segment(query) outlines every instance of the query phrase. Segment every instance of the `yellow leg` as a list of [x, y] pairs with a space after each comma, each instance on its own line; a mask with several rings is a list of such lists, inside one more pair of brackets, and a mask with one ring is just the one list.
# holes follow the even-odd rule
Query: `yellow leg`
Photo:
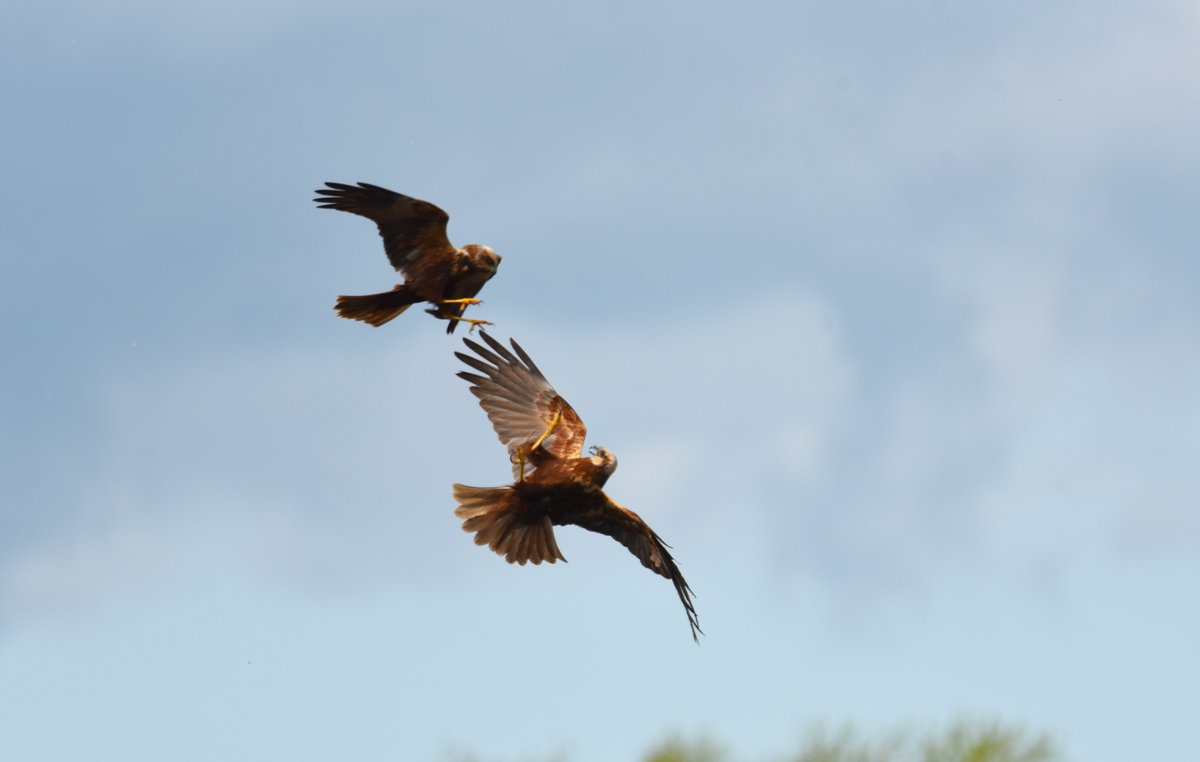
[[446, 316], [446, 319], [459, 321], [469, 323], [470, 325], [470, 331], [473, 332], [477, 327], [487, 325], [487, 326], [494, 325], [492, 322], [484, 320], [474, 319], [457, 316]]
[[518, 448], [514, 453], [512, 458], [509, 459], [519, 466], [518, 473], [518, 481], [519, 483], [524, 481], [524, 471], [526, 460], [523, 450]]
[[535, 450], [548, 438], [560, 422], [561, 420], [561, 410], [555, 414], [555, 416], [546, 430], [533, 444], [530, 449]]
[[[524, 471], [527, 459], [523, 448], [517, 448], [509, 460], [518, 465], [518, 482], [524, 482]], [[531, 452], [541, 446], [545, 439], [549, 437], [561, 420], [561, 410], [555, 416], [546, 430], [533, 444], [529, 449]]]
[[483, 304], [481, 300], [474, 298], [462, 298], [458, 299], [441, 300], [439, 304], [451, 304], [474, 305]]

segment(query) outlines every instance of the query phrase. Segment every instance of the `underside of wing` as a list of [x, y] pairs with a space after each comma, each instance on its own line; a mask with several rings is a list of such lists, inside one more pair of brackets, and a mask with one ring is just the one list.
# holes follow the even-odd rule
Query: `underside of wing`
[[698, 635], [701, 631], [692, 600], [692, 592], [670, 553], [668, 547], [656, 533], [635, 513], [605, 497], [603, 502], [588, 510], [571, 516], [570, 522], [588, 530], [612, 537], [626, 547], [647, 568], [671, 581], [685, 609], [694, 639], [698, 641]]
[[448, 214], [436, 205], [377, 186], [361, 182], [355, 185], [327, 182], [327, 188], [315, 190], [319, 197], [314, 199], [319, 206], [353, 213], [374, 221], [384, 242], [385, 250], [391, 265], [411, 280], [448, 277], [458, 254], [447, 238]]
[[534, 363], [515, 341], [511, 341], [512, 351], [481, 330], [481, 336], [490, 349], [464, 337], [464, 342], [477, 356], [456, 352], [457, 358], [480, 373], [460, 372], [456, 374], [471, 384], [471, 390], [488, 416], [501, 442], [512, 455], [519, 449], [527, 454], [532, 445], [553, 426], [551, 433], [542, 442], [541, 449], [558, 458], [575, 458], [581, 455], [587, 429], [576, 412], [551, 386]]

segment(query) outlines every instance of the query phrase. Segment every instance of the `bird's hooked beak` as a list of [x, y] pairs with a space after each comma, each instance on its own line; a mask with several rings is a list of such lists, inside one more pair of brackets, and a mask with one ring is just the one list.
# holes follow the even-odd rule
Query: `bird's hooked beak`
[[611, 474], [615, 469], [617, 465], [617, 460], [613, 453], [605, 448], [598, 446], [592, 446], [589, 450], [590, 455], [601, 463], [597, 465], [601, 465], [607, 473]]

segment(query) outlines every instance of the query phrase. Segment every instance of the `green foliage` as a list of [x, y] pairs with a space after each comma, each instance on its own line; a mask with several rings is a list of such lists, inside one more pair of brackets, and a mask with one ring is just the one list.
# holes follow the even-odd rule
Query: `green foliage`
[[[463, 752], [449, 752], [444, 756], [445, 762], [485, 762], [485, 759], [474, 754]], [[567, 756], [561, 752], [552, 756], [544, 758], [518, 758], [513, 762], [567, 762]], [[488, 762], [492, 762], [489, 758]]]
[[788, 762], [892, 762], [899, 759], [897, 752], [902, 742], [902, 737], [896, 734], [875, 743], [859, 739], [853, 730], [848, 727], [829, 737], [824, 730], [818, 729], [813, 732], [812, 737], [797, 755], [788, 757]]
[[691, 742], [675, 737], [657, 745], [645, 758], [645, 762], [725, 762], [727, 757], [723, 749], [706, 738]]
[[997, 724], [987, 724], [958, 722], [941, 736], [927, 739], [923, 745], [922, 762], [1052, 762], [1059, 757], [1053, 744], [1047, 736], [1041, 735], [1030, 739], [1021, 731], [1002, 727]]
[[[1032, 735], [1019, 728], [994, 722], [960, 721], [943, 730], [916, 737], [911, 733], [899, 730], [873, 740], [861, 738], [853, 729], [846, 727], [832, 734], [820, 728], [815, 729], [797, 752], [763, 762], [1059, 762], [1062, 758], [1051, 739], [1045, 734]], [[655, 746], [642, 758], [643, 762], [734, 762], [734, 758], [722, 746], [707, 738], [691, 740], [673, 736]], [[480, 758], [466, 753], [453, 756], [454, 762], [480, 762]], [[546, 762], [565, 762], [565, 755], [558, 754]]]
[[[846, 728], [832, 735], [820, 729], [815, 730], [799, 751], [783, 758], [784, 762], [1055, 762], [1061, 759], [1049, 737], [1042, 735], [1031, 736], [1021, 729], [993, 723], [959, 721], [943, 731], [928, 734], [914, 741], [911, 734], [899, 730], [876, 740], [862, 740], [853, 730]], [[732, 758], [721, 747], [706, 739], [691, 742], [675, 737], [660, 744], [644, 757], [644, 762], [732, 762]]]

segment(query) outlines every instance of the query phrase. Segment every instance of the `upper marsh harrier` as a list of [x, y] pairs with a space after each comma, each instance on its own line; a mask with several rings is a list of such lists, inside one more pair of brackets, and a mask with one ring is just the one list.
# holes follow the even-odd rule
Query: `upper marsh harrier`
[[671, 580], [686, 611], [694, 640], [700, 631], [689, 588], [666, 545], [638, 515], [611, 500], [601, 489], [617, 467], [617, 460], [609, 450], [592, 446], [590, 458], [581, 456], [587, 428], [573, 408], [553, 389], [535, 364], [514, 340], [510, 350], [481, 330], [481, 335], [492, 351], [464, 337], [465, 343], [478, 357], [456, 351], [456, 357], [483, 375], [462, 371], [456, 375], [468, 381], [513, 461], [515, 482], [509, 486], [488, 488], [454, 485], [455, 515], [464, 520], [462, 529], [475, 533], [475, 544], [486, 545], [512, 563], [566, 561], [556, 543], [552, 526], [572, 524], [612, 537], [629, 549], [647, 568]]
[[433, 204], [366, 183], [351, 185], [327, 182], [327, 188], [316, 190], [319, 207], [350, 212], [370, 219], [377, 224], [390, 263], [406, 280], [391, 291], [363, 296], [338, 296], [335, 308], [340, 316], [381, 326], [402, 313], [412, 304], [424, 301], [435, 305], [426, 312], [448, 321], [447, 333], [452, 333], [459, 321], [468, 322], [473, 328], [491, 323], [461, 317], [467, 306], [480, 303], [474, 297], [497, 270], [501, 257], [488, 246], [473, 244], [456, 249], [447, 238], [448, 213]]

